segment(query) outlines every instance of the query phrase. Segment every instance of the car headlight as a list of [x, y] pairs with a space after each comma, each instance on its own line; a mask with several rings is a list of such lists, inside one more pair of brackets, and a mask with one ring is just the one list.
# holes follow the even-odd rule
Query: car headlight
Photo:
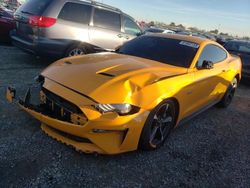
[[95, 105], [95, 108], [99, 111], [103, 113], [112, 112], [116, 112], [120, 115], [126, 115], [133, 114], [139, 112], [140, 108], [132, 105], [130, 104], [99, 104]]

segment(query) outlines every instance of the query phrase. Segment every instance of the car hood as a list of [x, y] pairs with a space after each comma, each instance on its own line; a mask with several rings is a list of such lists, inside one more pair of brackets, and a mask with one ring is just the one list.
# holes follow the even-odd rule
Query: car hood
[[95, 54], [63, 59], [56, 62], [51, 65], [41, 73], [42, 76], [73, 90], [88, 96], [98, 101], [102, 101], [105, 96], [110, 98], [116, 92], [118, 96], [111, 98], [117, 102], [123, 100], [127, 93], [136, 92], [148, 85], [155, 83], [160, 80], [186, 73], [188, 69], [173, 66], [142, 58], [114, 53], [98, 53], [100, 54]]

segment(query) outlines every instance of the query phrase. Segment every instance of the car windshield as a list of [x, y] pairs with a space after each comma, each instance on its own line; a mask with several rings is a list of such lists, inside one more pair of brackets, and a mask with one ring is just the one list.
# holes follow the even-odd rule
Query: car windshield
[[199, 46], [198, 44], [190, 42], [167, 38], [155, 36], [141, 36], [123, 45], [118, 51], [118, 53], [140, 57], [156, 61], [163, 63], [172, 65], [176, 66], [189, 68], [196, 53]]

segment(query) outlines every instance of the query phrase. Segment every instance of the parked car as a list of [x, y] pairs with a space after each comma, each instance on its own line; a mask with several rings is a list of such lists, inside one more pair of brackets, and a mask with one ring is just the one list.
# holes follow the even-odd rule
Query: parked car
[[[49, 135], [64, 143], [84, 152], [92, 153], [113, 154], [121, 153], [135, 150], [139, 148], [147, 150], [152, 150], [161, 147], [171, 132], [173, 128], [217, 103], [220, 107], [227, 107], [231, 102], [238, 84], [241, 78], [241, 61], [239, 57], [232, 56], [218, 43], [205, 39], [180, 35], [158, 34], [147, 34], [126, 43], [115, 53], [107, 52], [85, 55], [78, 58], [69, 58], [61, 59], [44, 70], [37, 79], [41, 86], [41, 92], [32, 92], [28, 91], [24, 100], [19, 101], [20, 106], [30, 114], [42, 122], [42, 129]], [[31, 95], [41, 96], [41, 102], [37, 106], [30, 101]], [[16, 92], [14, 88], [8, 88], [7, 93], [8, 100], [12, 101]]]
[[177, 34], [181, 35], [192, 36], [192, 33], [188, 31], [178, 31]]
[[145, 29], [144, 33], [146, 34], [157, 33], [162, 33], [165, 31], [163, 29], [151, 27], [146, 29]]
[[141, 30], [133, 18], [116, 8], [100, 3], [94, 1], [68, 0], [29, 0], [16, 11], [15, 16], [17, 23], [17, 29], [11, 33], [13, 44], [26, 51], [39, 56], [50, 56], [58, 58], [85, 54], [105, 50], [114, 50], [125, 42], [132, 39], [141, 34]]
[[250, 79], [250, 41], [234, 40], [227, 42], [226, 43], [224, 46], [230, 53], [236, 55], [241, 57], [243, 67], [242, 68], [242, 75], [245, 79], [246, 78]]
[[13, 29], [15, 28], [15, 23], [13, 15], [13, 13], [12, 11], [7, 9], [3, 7], [0, 7], [0, 42], [10, 42], [9, 32]]
[[226, 45], [224, 44], [228, 41], [227, 40], [226, 38], [221, 36], [217, 36], [216, 38], [216, 42], [222, 45]]
[[163, 33], [166, 34], [175, 34], [175, 31], [167, 29], [164, 29]]
[[145, 29], [144, 33], [146, 34], [155, 33], [165, 33], [166, 35], [166, 33], [170, 34], [174, 34], [175, 32], [171, 30], [167, 29], [165, 29], [150, 27], [152, 28], [149, 28]]

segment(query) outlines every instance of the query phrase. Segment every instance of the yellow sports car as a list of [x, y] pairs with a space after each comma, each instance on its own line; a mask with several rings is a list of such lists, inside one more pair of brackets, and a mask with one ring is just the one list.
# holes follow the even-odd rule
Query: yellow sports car
[[[156, 149], [162, 146], [174, 127], [217, 103], [220, 107], [227, 107], [231, 102], [238, 84], [241, 78], [241, 59], [231, 55], [220, 45], [210, 40], [187, 36], [162, 34], [152, 34], [139, 37], [123, 45], [114, 53], [108, 52], [61, 59], [45, 69], [37, 79], [41, 86], [39, 104], [35, 105], [30, 103], [30, 96], [34, 94], [28, 90], [24, 99], [18, 102], [22, 108], [42, 123], [42, 129], [50, 136], [81, 151], [89, 153], [116, 154], [135, 150], [139, 148], [149, 150]], [[6, 96], [11, 102], [15, 97], [15, 88], [8, 87]]]

